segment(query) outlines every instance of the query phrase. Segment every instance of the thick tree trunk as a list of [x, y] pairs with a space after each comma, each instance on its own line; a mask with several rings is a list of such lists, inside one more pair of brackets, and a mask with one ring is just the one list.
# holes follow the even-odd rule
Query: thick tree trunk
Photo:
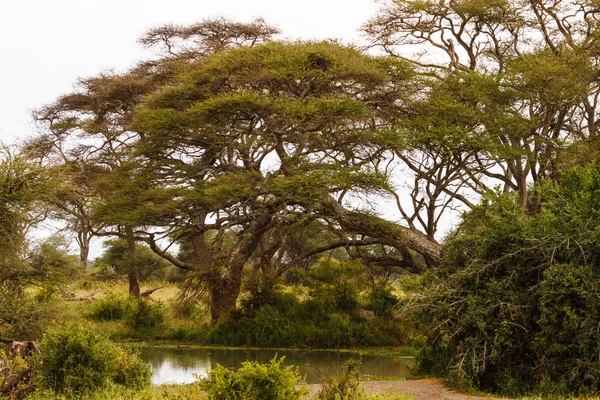
[[210, 308], [212, 324], [215, 324], [223, 315], [230, 313], [236, 309], [237, 299], [239, 295], [241, 286], [241, 279], [234, 279], [233, 281], [229, 280], [220, 280], [216, 282], [212, 282], [209, 284], [209, 288], [211, 296], [211, 304]]
[[[328, 204], [328, 212], [335, 216], [342, 227], [351, 233], [365, 235], [371, 238], [376, 239], [379, 243], [400, 249], [402, 251], [413, 251], [423, 256], [429, 267], [440, 265], [442, 258], [442, 246], [432, 238], [417, 230], [401, 226], [397, 224], [372, 215], [359, 212], [349, 211], [345, 209], [330, 197]], [[411, 267], [416, 270], [423, 269], [418, 264]]]
[[227, 263], [228, 272], [226, 278], [217, 277], [209, 279], [207, 283], [211, 294], [211, 319], [213, 324], [224, 314], [235, 310], [237, 299], [239, 295], [242, 284], [243, 269], [247, 262], [251, 260], [252, 255], [256, 252], [264, 233], [268, 231], [271, 222], [273, 217], [270, 213], [256, 218], [244, 232], [238, 237], [240, 238], [231, 254]]
[[129, 294], [135, 298], [139, 298], [140, 296], [140, 284], [138, 271], [135, 269], [131, 269], [128, 274], [129, 290]]

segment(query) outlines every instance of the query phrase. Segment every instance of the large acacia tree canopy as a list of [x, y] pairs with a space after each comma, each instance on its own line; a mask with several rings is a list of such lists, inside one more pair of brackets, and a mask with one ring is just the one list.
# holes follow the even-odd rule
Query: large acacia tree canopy
[[410, 113], [409, 100], [416, 90], [413, 68], [406, 62], [398, 59], [370, 57], [355, 49], [329, 42], [313, 43], [273, 43], [220, 52], [191, 64], [172, 84], [145, 98], [137, 109], [133, 123], [134, 129], [144, 133], [137, 150], [160, 187], [181, 187], [182, 206], [189, 215], [222, 211], [229, 215], [229, 222], [250, 208], [256, 212], [288, 211], [295, 206], [335, 218], [340, 211], [331, 209], [331, 195], [344, 191], [369, 192], [388, 189], [387, 177], [376, 168], [389, 143], [396, 140], [390, 130], [396, 122]]
[[[259, 150], [274, 150], [279, 143], [300, 145], [297, 155], [333, 147], [355, 146], [346, 150], [359, 150], [358, 138], [364, 146], [380, 140], [381, 132], [373, 129], [389, 121], [385, 117], [402, 111], [403, 101], [413, 90], [408, 82], [414, 73], [408, 63], [388, 58], [371, 58], [354, 49], [325, 42], [289, 44], [272, 43], [252, 48], [245, 48], [218, 53], [189, 66], [186, 72], [178, 77], [175, 84], [146, 99], [138, 111], [136, 127], [148, 133], [145, 143], [148, 150], [160, 151], [177, 146], [203, 148], [214, 146], [225, 148], [246, 135], [253, 135], [246, 144], [239, 146], [238, 152], [251, 152], [243, 161], [262, 161], [253, 154]], [[357, 151], [358, 156], [365, 153]]]

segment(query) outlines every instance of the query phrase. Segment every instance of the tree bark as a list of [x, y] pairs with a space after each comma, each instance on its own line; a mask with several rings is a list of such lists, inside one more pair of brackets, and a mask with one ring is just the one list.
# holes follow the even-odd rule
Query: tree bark
[[[401, 226], [397, 224], [372, 215], [360, 212], [349, 211], [345, 209], [338, 203], [333, 198], [329, 198], [329, 201], [325, 205], [326, 209], [325, 212], [333, 216], [344, 229], [351, 233], [363, 235], [376, 240], [380, 244], [387, 245], [399, 249], [404, 252], [411, 251], [421, 254], [426, 261], [428, 267], [433, 267], [439, 265], [442, 259], [442, 245], [418, 230]], [[422, 266], [414, 265], [412, 269], [422, 269]]]
[[131, 228], [126, 228], [127, 244], [127, 250], [129, 265], [128, 277], [129, 285], [129, 294], [136, 298], [140, 298], [140, 286], [138, 266], [137, 257], [136, 246], [136, 242]]
[[84, 272], [87, 268], [90, 248], [90, 243], [92, 236], [91, 232], [86, 229], [81, 229], [77, 234], [77, 238], [76, 240], [80, 248], [79, 256]]
[[210, 308], [211, 316], [211, 323], [214, 325], [223, 315], [230, 313], [236, 309], [237, 299], [239, 295], [241, 286], [241, 279], [225, 280], [227, 279], [219, 279], [209, 283], [209, 289], [211, 297], [211, 304]]
[[84, 245], [86, 246], [82, 245], [80, 248], [80, 261], [82, 265], [83, 271], [87, 270], [87, 269], [89, 254], [90, 249], [89, 244]]

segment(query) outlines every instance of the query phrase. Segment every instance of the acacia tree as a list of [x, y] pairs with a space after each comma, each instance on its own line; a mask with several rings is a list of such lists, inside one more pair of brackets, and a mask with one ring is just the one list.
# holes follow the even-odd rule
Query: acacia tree
[[75, 240], [79, 247], [79, 261], [84, 270], [87, 268], [91, 242], [95, 235], [102, 227], [102, 222], [97, 220], [93, 216], [93, 207], [99, 199], [94, 189], [93, 182], [104, 170], [85, 158], [90, 155], [68, 148], [69, 130], [71, 124], [55, 121], [53, 110], [48, 109], [37, 115], [38, 120], [43, 121], [48, 127], [47, 132], [25, 142], [22, 147], [27, 154], [49, 170], [61, 176], [62, 184], [58, 186], [55, 195], [49, 198], [48, 209], [49, 217], [66, 223], [66, 230], [72, 231], [75, 235]]
[[[414, 206], [402, 214], [410, 221], [421, 218], [426, 232], [430, 235], [440, 212], [454, 201], [471, 208], [473, 202], [464, 194], [471, 192], [483, 194], [500, 183], [506, 191], [518, 192], [520, 206], [534, 212], [540, 199], [526, 191], [530, 183], [554, 178], [573, 153], [568, 148], [596, 148], [599, 86], [597, 76], [599, 3], [592, 1], [531, 0], [527, 1], [499, 0], [402, 1], [392, 0], [384, 5], [377, 16], [363, 27], [374, 44], [392, 56], [409, 60], [417, 65], [426, 87], [419, 105], [418, 119], [399, 128], [405, 146], [398, 146], [394, 152], [404, 166], [414, 174], [413, 197]], [[427, 211], [410, 215], [411, 209]], [[439, 201], [441, 193], [449, 201]]]
[[108, 72], [95, 77], [80, 80], [76, 93], [64, 96], [36, 113], [36, 119], [43, 123], [47, 132], [30, 143], [30, 147], [51, 157], [54, 164], [72, 171], [72, 190], [62, 196], [57, 205], [59, 217], [68, 221], [68, 226], [76, 232], [82, 255], [82, 261], [87, 259], [89, 240], [93, 235], [104, 236], [116, 236], [127, 240], [128, 246], [130, 293], [135, 296], [139, 296], [139, 273], [136, 259], [134, 229], [150, 225], [151, 221], [134, 212], [134, 203], [143, 201], [137, 195], [147, 188], [141, 180], [136, 178], [135, 157], [134, 150], [141, 133], [131, 129], [131, 120], [135, 107], [144, 96], [169, 83], [180, 73], [184, 65], [213, 52], [231, 47], [261, 43], [279, 32], [259, 19], [247, 24], [229, 22], [224, 19], [213, 19], [187, 27], [179, 26], [166, 26], [153, 29], [139, 40], [146, 46], [164, 46], [165, 54], [160, 59], [144, 62], [124, 74]]
[[[373, 168], [382, 153], [390, 118], [407, 112], [402, 100], [412, 92], [412, 72], [406, 63], [384, 58], [370, 58], [356, 50], [331, 43], [270, 44], [217, 53], [190, 66], [176, 83], [147, 98], [138, 110], [134, 127], [145, 134], [138, 147], [147, 174], [155, 180], [154, 186], [179, 191], [176, 217], [166, 221], [169, 234], [192, 243], [192, 262], [185, 262], [161, 250], [151, 234], [146, 237], [152, 248], [176, 265], [193, 271], [197, 281], [205, 284], [210, 296], [213, 321], [234, 308], [242, 286], [244, 266], [251, 262], [259, 263], [282, 255], [285, 233], [300, 229], [312, 221], [319, 221], [336, 233], [337, 240], [307, 250], [299, 259], [338, 247], [359, 246], [382, 243], [419, 252], [432, 260], [439, 256], [439, 246], [419, 233], [388, 222], [348, 205], [344, 196], [381, 190], [387, 186], [386, 177]], [[401, 259], [408, 268], [413, 266], [413, 258]]]
[[[395, 263], [416, 272], [440, 261], [441, 245], [412, 227], [405, 228], [349, 206], [348, 198], [361, 193], [389, 191], [386, 174], [376, 171], [387, 145], [396, 138], [389, 134], [391, 122], [409, 113], [405, 99], [416, 93], [412, 70], [405, 62], [367, 57], [358, 51], [331, 43], [256, 45], [268, 41], [276, 31], [259, 21], [248, 25], [232, 24], [219, 20], [206, 21], [191, 28], [169, 26], [152, 30], [141, 41], [147, 45], [164, 44], [163, 57], [143, 64], [124, 74], [108, 73], [81, 81], [78, 92], [60, 98], [41, 113], [56, 126], [65, 127], [70, 137], [85, 141], [74, 147], [75, 154], [85, 154], [86, 161], [105, 172], [92, 184], [99, 200], [93, 215], [106, 226], [100, 234], [127, 238], [133, 252], [136, 240], [147, 240], [153, 250], [179, 267], [193, 271], [197, 279], [210, 292], [213, 320], [235, 307], [245, 264], [253, 262], [256, 270], [279, 266], [278, 272], [313, 255], [336, 248], [386, 245], [382, 257], [362, 252], [362, 258]], [[331, 241], [297, 251], [300, 247], [288, 245], [297, 232], [309, 225], [328, 228]], [[194, 251], [192, 262], [183, 262], [159, 247], [158, 237], [190, 242]], [[135, 255], [131, 253], [132, 291], [135, 295]]]

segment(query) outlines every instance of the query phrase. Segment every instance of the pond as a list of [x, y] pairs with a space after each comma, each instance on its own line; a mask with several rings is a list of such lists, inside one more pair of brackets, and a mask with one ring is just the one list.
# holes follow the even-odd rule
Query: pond
[[318, 383], [325, 377], [341, 371], [342, 363], [347, 360], [360, 358], [362, 363], [361, 374], [365, 376], [403, 379], [407, 377], [408, 369], [414, 365], [414, 360], [410, 358], [393, 359], [381, 356], [361, 355], [355, 352], [343, 352], [324, 350], [292, 350], [246, 349], [201, 348], [143, 347], [139, 350], [141, 358], [150, 363], [153, 373], [152, 384], [176, 383], [180, 384], [193, 382], [198, 377], [207, 377], [209, 371], [219, 364], [234, 370], [240, 367], [242, 362], [247, 360], [267, 363], [276, 356], [286, 356], [283, 365], [295, 365], [299, 367], [300, 374], [306, 376], [307, 383]]

